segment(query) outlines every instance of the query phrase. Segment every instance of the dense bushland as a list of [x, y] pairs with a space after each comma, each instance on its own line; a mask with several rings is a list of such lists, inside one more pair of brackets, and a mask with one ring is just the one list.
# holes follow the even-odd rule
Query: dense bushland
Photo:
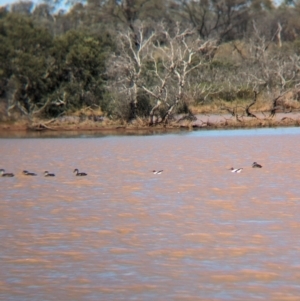
[[300, 90], [299, 86], [300, 74], [300, 21], [298, 17], [300, 12], [300, 1], [286, 2], [275, 8], [270, 0], [197, 1], [177, 0], [133, 0], [121, 1], [89, 0], [85, 2], [75, 2], [67, 11], [57, 10], [59, 3], [48, 1], [35, 7], [32, 2], [22, 2], [0, 8], [0, 119], [5, 121], [23, 116], [30, 118], [52, 118], [73, 113], [87, 107], [111, 118], [127, 121], [146, 119], [149, 125], [168, 122], [174, 114], [181, 113], [192, 120], [194, 113], [204, 111], [229, 112], [237, 118], [244, 115], [255, 118], [255, 111], [268, 111], [269, 116], [273, 116], [278, 110], [293, 110], [299, 107]]

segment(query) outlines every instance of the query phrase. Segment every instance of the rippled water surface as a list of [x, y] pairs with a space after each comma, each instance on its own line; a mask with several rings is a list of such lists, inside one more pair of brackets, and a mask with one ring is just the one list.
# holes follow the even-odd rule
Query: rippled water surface
[[[279, 129], [275, 130], [214, 131], [148, 136], [120, 136], [75, 138], [54, 138], [0, 139], [1, 167], [16, 174], [14, 178], [0, 178], [0, 300], [14, 301], [67, 300], [290, 300], [299, 300], [300, 288], [300, 129]], [[76, 177], [72, 172], [75, 167], [87, 173], [88, 177]], [[23, 169], [38, 173], [38, 177], [27, 177], [20, 174]], [[229, 171], [229, 167], [244, 167], [242, 174], [234, 174]], [[45, 178], [42, 174], [45, 169], [56, 174], [55, 178]], [[262, 169], [250, 168], [253, 160], [263, 165]], [[152, 169], [164, 169], [161, 175], [152, 174]]]

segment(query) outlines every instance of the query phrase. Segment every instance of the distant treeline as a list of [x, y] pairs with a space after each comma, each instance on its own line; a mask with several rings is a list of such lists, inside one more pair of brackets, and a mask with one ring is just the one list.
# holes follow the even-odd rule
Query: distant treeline
[[35, 6], [32, 2], [20, 2], [0, 9], [0, 120], [16, 119], [21, 116], [45, 118], [53, 118], [74, 112], [86, 107], [110, 117], [127, 121], [137, 118], [148, 118], [151, 125], [157, 120], [166, 122], [174, 112], [192, 115], [190, 107], [207, 105], [221, 100], [223, 108], [234, 111], [231, 103], [238, 100], [257, 100], [257, 95], [264, 95], [265, 100], [277, 105], [277, 100], [290, 92], [294, 101], [298, 101], [298, 91], [300, 64], [300, 1], [287, 1], [276, 8], [271, 0], [208, 0], [204, 1], [174, 0], [129, 0], [125, 1], [91, 0], [84, 2], [74, 2], [67, 11], [57, 9], [62, 4], [51, 0]]

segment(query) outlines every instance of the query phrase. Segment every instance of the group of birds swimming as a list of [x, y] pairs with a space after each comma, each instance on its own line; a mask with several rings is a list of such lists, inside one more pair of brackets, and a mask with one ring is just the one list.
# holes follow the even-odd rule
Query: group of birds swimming
[[[230, 167], [230, 171], [234, 173], [239, 173], [244, 169], [242, 168], [238, 168], [236, 169], [232, 167], [231, 169]], [[262, 165], [258, 164], [257, 162], [253, 162], [252, 167], [253, 168], [262, 168]]]
[[[242, 168], [236, 168], [236, 169], [232, 167], [233, 168], [228, 169], [232, 172], [235, 173], [239, 173], [244, 169]], [[253, 162], [252, 167], [253, 168], [262, 168], [262, 165], [258, 164], [257, 162]], [[157, 170], [159, 171], [153, 170], [153, 172], [152, 170], [153, 174], [160, 174], [164, 171], [162, 170]]]
[[[229, 169], [231, 172], [235, 173], [239, 173], [244, 169], [242, 168], [233, 168], [233, 167]], [[257, 162], [253, 162], [252, 167], [253, 168], [262, 168], [262, 165], [258, 164]], [[152, 170], [153, 174], [160, 174], [164, 171], [162, 170], [157, 170], [159, 171], [153, 170], [153, 172]]]
[[[6, 174], [5, 169], [0, 169], [0, 176], [3, 177], [14, 177], [14, 174], [12, 173], [7, 173]], [[76, 168], [73, 172], [77, 176], [87, 176], [87, 173], [83, 172], [78, 172], [80, 171]], [[37, 174], [26, 170], [25, 169], [22, 173], [26, 176], [37, 176]], [[232, 167], [231, 169], [230, 167], [230, 171], [234, 173], [239, 173], [244, 169], [242, 168], [238, 168], [236, 169]], [[55, 175], [54, 173], [50, 173], [47, 171], [45, 171], [44, 174], [45, 177], [54, 177]], [[262, 165], [258, 164], [257, 162], [253, 162], [252, 167], [255, 168], [262, 168]], [[152, 170], [153, 174], [160, 174], [164, 171], [162, 170]]]
[[[236, 169], [232, 167], [231, 169], [230, 167], [230, 171], [234, 173], [239, 173], [244, 169], [242, 168], [236, 168]], [[253, 162], [252, 167], [253, 168], [262, 168], [262, 165], [258, 164], [257, 162]], [[157, 170], [159, 171], [153, 170], [153, 172], [152, 170], [153, 174], [160, 174], [164, 171], [162, 170]]]
[[[5, 169], [0, 169], [0, 176], [3, 177], [14, 177], [14, 174], [12, 173], [7, 173], [6, 174]], [[74, 169], [73, 174], [74, 172], [76, 176], [87, 176], [87, 173], [83, 172], [79, 172], [78, 168]], [[22, 173], [23, 175], [28, 176], [37, 176], [37, 174], [32, 172], [30, 172], [26, 170], [25, 169]], [[45, 171], [44, 174], [45, 177], [55, 177], [55, 175], [54, 173], [50, 173], [47, 171]]]

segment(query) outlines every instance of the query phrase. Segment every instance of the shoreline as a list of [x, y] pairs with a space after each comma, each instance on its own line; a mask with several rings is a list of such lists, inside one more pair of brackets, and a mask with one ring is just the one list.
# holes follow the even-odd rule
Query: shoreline
[[288, 113], [278, 113], [272, 118], [268, 118], [264, 115], [260, 113], [257, 114], [258, 118], [245, 117], [237, 118], [230, 115], [219, 115], [215, 114], [205, 115], [194, 115], [197, 119], [192, 121], [186, 120], [180, 120], [180, 118], [166, 125], [158, 124], [150, 126], [145, 123], [147, 122], [137, 121], [127, 124], [122, 124], [118, 121], [114, 122], [100, 121], [102, 122], [88, 120], [75, 122], [68, 122], [56, 120], [44, 120], [40, 119], [33, 122], [25, 121], [23, 120], [15, 122], [0, 122], [0, 133], [13, 132], [22, 132], [26, 133], [35, 132], [54, 132], [58, 133], [63, 132], [96, 132], [105, 134], [114, 132], [115, 133], [127, 133], [134, 132], [138, 133], [153, 132], [177, 132], [182, 130], [221, 129], [265, 128], [270, 127], [296, 127], [300, 126], [300, 113], [296, 112], [290, 112]]

